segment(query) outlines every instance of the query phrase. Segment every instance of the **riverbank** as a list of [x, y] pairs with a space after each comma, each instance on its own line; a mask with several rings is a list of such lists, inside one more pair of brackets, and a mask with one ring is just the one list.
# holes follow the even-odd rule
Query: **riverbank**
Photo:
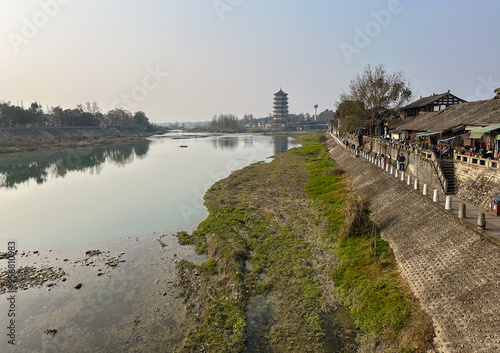
[[461, 352], [497, 352], [500, 347], [500, 306], [500, 282], [497, 277], [500, 272], [500, 250], [497, 245], [487, 240], [482, 231], [472, 226], [430, 199], [398, 179], [382, 170], [363, 158], [356, 158], [336, 142], [334, 138], [330, 138], [328, 145], [331, 156], [340, 167], [344, 169], [357, 193], [366, 200], [372, 220], [381, 226], [382, 238], [390, 243], [401, 273], [426, 312], [431, 316], [435, 332], [434, 342], [437, 350], [444, 353]]
[[[204, 197], [210, 214], [192, 234], [178, 233], [181, 243], [195, 245], [198, 253], [207, 255], [209, 260], [197, 267], [184, 262], [178, 265], [178, 272], [186, 306], [195, 319], [178, 351], [191, 352], [202, 349], [207, 352], [277, 351], [298, 352], [426, 352], [433, 335], [432, 326], [398, 273], [391, 251], [382, 239], [371, 237], [371, 223], [357, 203], [346, 178], [330, 159], [318, 136], [303, 139], [305, 145], [278, 156], [270, 163], [257, 163], [235, 172], [229, 177], [215, 184]], [[255, 308], [259, 309], [266, 325], [253, 325], [256, 318]], [[344, 314], [342, 302], [346, 305], [352, 319]], [[370, 246], [375, 238], [378, 245], [374, 252]], [[264, 308], [255, 302], [267, 303]], [[255, 337], [261, 337], [256, 344]]]
[[[191, 323], [185, 314], [185, 308], [173, 284], [176, 280], [176, 261], [187, 260], [199, 264], [205, 259], [196, 255], [191, 247], [180, 246], [172, 232], [167, 231], [95, 242], [84, 247], [43, 249], [33, 247], [30, 252], [19, 244], [19, 251], [15, 261], [17, 280], [13, 283], [18, 292], [0, 294], [0, 333], [3, 338], [1, 351], [7, 353], [58, 352], [173, 352], [174, 348], [182, 342], [186, 326]], [[10, 319], [15, 319], [15, 346], [7, 343], [7, 336]], [[7, 316], [9, 305], [8, 296], [16, 297], [15, 317]], [[0, 260], [0, 279], [7, 271], [7, 260]], [[1, 279], [0, 284], [0, 293], [13, 284]]]
[[101, 146], [118, 143], [125, 143], [139, 140], [151, 135], [151, 132], [145, 131], [144, 127], [138, 126], [119, 126], [115, 127], [56, 127], [34, 128], [4, 128], [0, 129], [0, 153], [8, 153], [34, 151], [80, 147]]

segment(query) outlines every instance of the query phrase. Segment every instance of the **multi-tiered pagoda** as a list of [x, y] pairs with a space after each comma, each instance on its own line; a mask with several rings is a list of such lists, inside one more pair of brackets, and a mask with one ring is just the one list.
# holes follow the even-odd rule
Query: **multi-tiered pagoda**
[[289, 113], [288, 110], [288, 94], [284, 92], [280, 89], [281, 90], [274, 94], [274, 112], [273, 110], [274, 123], [284, 123], [287, 121]]

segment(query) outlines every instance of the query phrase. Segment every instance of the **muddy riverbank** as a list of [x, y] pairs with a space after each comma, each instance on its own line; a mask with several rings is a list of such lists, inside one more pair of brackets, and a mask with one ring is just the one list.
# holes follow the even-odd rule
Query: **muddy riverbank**
[[[303, 146], [275, 157], [272, 162], [253, 164], [216, 183], [204, 196], [209, 215], [192, 234], [183, 233], [178, 236], [182, 243], [194, 244], [199, 254], [207, 254], [208, 260], [200, 266], [183, 266], [183, 279], [194, 278], [191, 287], [187, 291], [186, 302], [194, 319], [178, 352], [371, 352], [427, 352], [432, 335], [432, 326], [414, 300], [406, 285], [399, 277], [393, 256], [387, 244], [376, 235], [370, 234], [371, 223], [354, 198], [347, 179], [329, 158], [320, 136], [305, 138]], [[378, 242], [375, 252], [371, 249], [374, 238]], [[198, 304], [192, 302], [197, 295], [202, 301]]]
[[[175, 236], [170, 233], [157, 233], [138, 237], [122, 238], [96, 244], [92, 247], [66, 249], [19, 251], [14, 261], [19, 275], [16, 286], [17, 292], [0, 294], [0, 332], [3, 352], [151, 352], [156, 351], [173, 352], [175, 346], [181, 343], [187, 326], [190, 322], [176, 286], [176, 263], [184, 259], [199, 264], [205, 259], [196, 255], [191, 247], [179, 245]], [[8, 305], [6, 297], [15, 294], [15, 346], [6, 343], [8, 322], [11, 318], [7, 317]], [[1, 278], [5, 273], [8, 259], [0, 260]], [[6, 287], [6, 282], [0, 282], [0, 291]]]
[[36, 151], [70, 148], [96, 146], [103, 146], [118, 143], [126, 143], [139, 140], [152, 135], [152, 131], [147, 130], [143, 127], [139, 126], [130, 126], [100, 127], [97, 126], [93, 127], [61, 127], [17, 128], [0, 128], [0, 153], [6, 153]]

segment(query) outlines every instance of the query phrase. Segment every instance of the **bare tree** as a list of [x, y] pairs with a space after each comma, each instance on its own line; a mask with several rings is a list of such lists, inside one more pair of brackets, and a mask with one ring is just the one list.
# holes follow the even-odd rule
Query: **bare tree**
[[117, 109], [110, 110], [106, 115], [106, 119], [109, 125], [117, 126], [122, 125], [133, 125], [133, 116], [131, 112], [127, 110], [116, 108]]
[[83, 111], [84, 112], [89, 113], [94, 115], [99, 112], [101, 111], [101, 110], [97, 102], [85, 102], [87, 103], [77, 105], [77, 108]]
[[363, 120], [368, 122], [372, 131], [392, 114], [394, 110], [406, 105], [413, 97], [411, 82], [402, 71], [396, 72], [388, 72], [385, 65], [379, 64], [374, 66], [368, 65], [351, 80], [349, 86], [348, 90], [343, 92], [340, 97], [340, 102], [337, 102], [337, 106], [345, 102], [356, 102], [359, 104], [351, 104], [354, 109], [353, 113]]

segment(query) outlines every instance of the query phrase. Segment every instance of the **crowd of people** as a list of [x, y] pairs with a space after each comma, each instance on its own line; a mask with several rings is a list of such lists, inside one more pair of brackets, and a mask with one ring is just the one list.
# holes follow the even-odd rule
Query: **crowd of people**
[[[379, 160], [379, 164], [383, 169], [387, 166], [385, 165], [393, 166], [394, 162], [394, 159], [390, 156], [392, 155], [385, 155], [381, 153], [374, 152], [373, 154], [374, 158], [378, 158]], [[401, 154], [396, 156], [395, 162], [397, 170], [404, 171], [405, 169], [406, 162], [406, 158], [402, 152]]]
[[[357, 157], [361, 156], [363, 149], [363, 145], [358, 145], [358, 146], [346, 139], [343, 139], [342, 142], [344, 146], [349, 152], [353, 154]], [[394, 165], [394, 159], [389, 155], [385, 155], [382, 153], [373, 152], [373, 158], [378, 158], [380, 161], [379, 165], [384, 168], [388, 165]], [[405, 170], [406, 162], [406, 158], [402, 152], [401, 154], [396, 157], [395, 161], [395, 165], [398, 170], [403, 171]]]
[[355, 144], [351, 143], [346, 139], [345, 138], [342, 142], [347, 149], [357, 157], [359, 157], [361, 154], [363, 150], [363, 146], [361, 145], [356, 146]]
[[398, 145], [406, 146], [411, 147], [418, 147], [417, 143], [415, 142], [411, 142], [411, 140], [407, 137], [402, 138], [398, 139], [394, 138], [388, 138], [387, 136], [383, 136], [383, 135], [379, 137], [379, 140], [382, 142], [389, 142]]
[[[372, 155], [376, 158], [380, 158], [380, 164], [384, 169], [387, 164], [391, 165], [392, 162], [398, 170], [404, 170], [406, 163], [406, 159], [403, 153], [399, 154], [395, 159], [388, 155], [373, 153]], [[493, 148], [480, 147], [473, 147], [464, 152], [466, 155], [477, 156], [481, 158], [498, 159], [500, 160], [500, 152], [496, 156]], [[454, 152], [450, 145], [446, 144], [439, 144], [436, 146], [429, 146], [431, 152], [435, 154], [437, 158], [444, 159], [453, 158]], [[416, 142], [411, 142], [411, 140], [406, 137], [401, 139], [389, 138], [385, 136], [379, 136], [380, 142], [389, 142], [396, 145], [421, 148]], [[363, 149], [363, 145], [357, 145], [344, 138], [342, 142], [344, 145], [350, 152], [358, 157], [362, 154]]]
[[[493, 149], [491, 148], [487, 149], [486, 147], [480, 148], [476, 147], [472, 147], [471, 149], [465, 153], [468, 155], [474, 156], [478, 155], [482, 158], [494, 159], [495, 158], [495, 154]], [[500, 156], [500, 152], [497, 156], [498, 157]]]

